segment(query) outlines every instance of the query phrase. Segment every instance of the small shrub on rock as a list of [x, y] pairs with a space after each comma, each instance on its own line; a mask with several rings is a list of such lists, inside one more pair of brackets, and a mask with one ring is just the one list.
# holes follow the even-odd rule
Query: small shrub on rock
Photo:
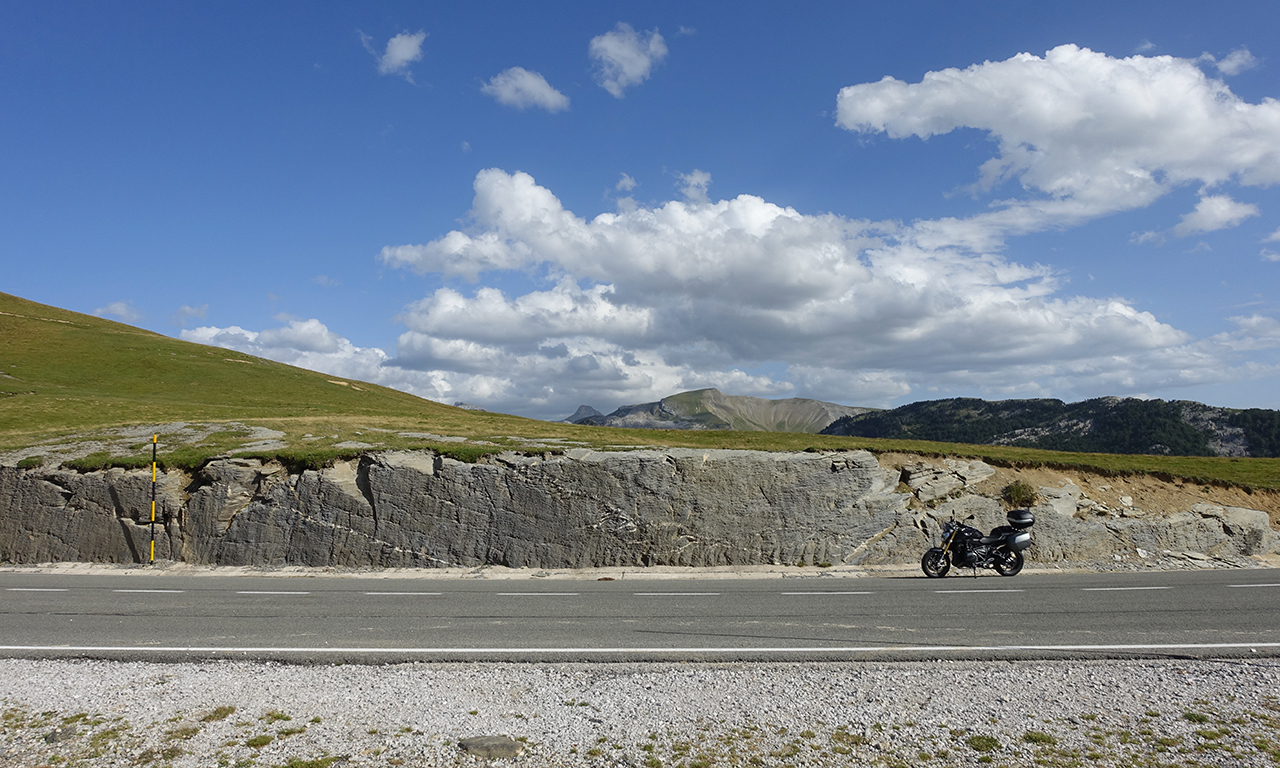
[[1029, 484], [1021, 480], [1016, 480], [1003, 487], [1000, 498], [1012, 507], [1017, 508], [1029, 507], [1035, 504], [1038, 498], [1036, 490]]

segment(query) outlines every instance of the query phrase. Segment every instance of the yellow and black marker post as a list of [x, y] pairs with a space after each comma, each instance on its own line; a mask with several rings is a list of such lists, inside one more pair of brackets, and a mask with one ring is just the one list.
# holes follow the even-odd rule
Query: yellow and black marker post
[[157, 472], [157, 448], [158, 434], [153, 434], [152, 478], [151, 489], [150, 553], [149, 564], [154, 564], [155, 558], [155, 535], [156, 513], [156, 494]]

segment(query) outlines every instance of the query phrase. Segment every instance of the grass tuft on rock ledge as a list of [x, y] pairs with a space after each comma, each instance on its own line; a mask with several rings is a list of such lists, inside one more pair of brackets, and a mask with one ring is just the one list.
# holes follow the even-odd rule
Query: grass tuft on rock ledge
[[100, 451], [81, 458], [71, 460], [63, 463], [63, 467], [82, 472], [91, 472], [110, 468], [133, 469], [139, 469], [149, 467], [151, 463], [150, 455], [117, 456], [105, 451]]

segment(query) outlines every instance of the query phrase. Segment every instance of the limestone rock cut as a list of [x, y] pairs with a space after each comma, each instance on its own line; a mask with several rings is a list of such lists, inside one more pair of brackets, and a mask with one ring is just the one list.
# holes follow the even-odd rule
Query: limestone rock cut
[[[0, 561], [17, 562], [75, 561], [118, 563], [145, 562], [150, 556], [150, 471], [114, 469], [88, 473], [70, 471], [38, 472], [0, 466]], [[167, 475], [161, 479], [157, 495], [156, 555], [158, 559], [177, 559], [181, 543], [181, 529], [178, 518], [185, 503], [182, 476]]]
[[[279, 463], [243, 458], [214, 460], [193, 475], [166, 471], [157, 492], [156, 558], [212, 565], [346, 567], [425, 567], [497, 565], [543, 569], [615, 566], [853, 565], [914, 562], [935, 540], [942, 521], [953, 515], [987, 531], [1005, 522], [1000, 501], [972, 493], [970, 487], [991, 475], [991, 467], [978, 461], [921, 462], [902, 471], [885, 470], [868, 451], [778, 453], [693, 449], [598, 451], [581, 448], [560, 455], [504, 453], [472, 465], [430, 452], [378, 452], [293, 475]], [[0, 467], [0, 562], [82, 561], [116, 563], [146, 563], [149, 541], [150, 472], [116, 469], [86, 473]], [[1078, 513], [1087, 501], [1075, 485], [1042, 490], [1028, 560], [1041, 563], [1146, 558], [1145, 552], [1195, 553], [1230, 562], [1276, 551], [1280, 541], [1263, 511], [1206, 504], [1121, 517]], [[895, 491], [902, 479], [915, 493]]]
[[963, 461], [944, 459], [941, 467], [925, 462], [919, 462], [903, 469], [903, 480], [921, 501], [930, 501], [941, 498], [980, 482], [994, 475], [996, 471], [984, 462], [976, 460]]

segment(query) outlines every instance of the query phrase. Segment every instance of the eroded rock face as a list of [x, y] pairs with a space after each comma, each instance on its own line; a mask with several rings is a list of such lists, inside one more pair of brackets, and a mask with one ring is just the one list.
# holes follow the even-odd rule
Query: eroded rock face
[[[151, 530], [151, 471], [115, 469], [83, 474], [67, 470], [44, 474], [0, 466], [0, 562], [84, 561], [117, 563], [146, 562], [150, 556]], [[185, 502], [181, 476], [168, 475], [158, 483], [156, 502], [156, 558], [174, 560], [181, 546], [181, 532], [177, 518]]]
[[[991, 473], [982, 462], [942, 462], [910, 467], [907, 484], [934, 501], [930, 509], [895, 491], [901, 474], [883, 469], [869, 452], [775, 453], [676, 449], [620, 452], [571, 451], [562, 456], [534, 457], [508, 453], [481, 464], [466, 464], [428, 453], [394, 452], [372, 454], [319, 471], [290, 475], [282, 466], [248, 459], [215, 460], [191, 478], [176, 472], [162, 475], [157, 494], [157, 558], [202, 564], [373, 567], [505, 566], [551, 568], [633, 565], [871, 564], [915, 561], [935, 540], [942, 521], [954, 513], [986, 531], [1005, 522], [1000, 502], [963, 490]], [[0, 562], [56, 561], [146, 562], [150, 535], [150, 472], [115, 470], [81, 474], [0, 468]], [[1029, 560], [1041, 562], [1101, 560], [1141, 552], [1201, 553], [1211, 557], [1236, 558], [1272, 552], [1279, 541], [1264, 512], [1202, 503], [1171, 514], [1117, 519], [1072, 513], [1082, 501], [1075, 486], [1048, 495], [1038, 508]]]
[[506, 454], [490, 464], [469, 464], [417, 454], [383, 453], [272, 485], [236, 514], [211, 549], [189, 550], [193, 562], [384, 566], [503, 565], [514, 567], [581, 567], [611, 565], [714, 565], [844, 561], [860, 544], [893, 525], [906, 497], [890, 492], [897, 478], [883, 471], [870, 453], [776, 454], [745, 451], [581, 452], [549, 459]]
[[945, 459], [938, 465], [925, 462], [919, 462], [903, 469], [903, 480], [922, 502], [942, 498], [952, 493], [985, 480], [995, 474], [995, 470], [982, 461], [964, 461]]

